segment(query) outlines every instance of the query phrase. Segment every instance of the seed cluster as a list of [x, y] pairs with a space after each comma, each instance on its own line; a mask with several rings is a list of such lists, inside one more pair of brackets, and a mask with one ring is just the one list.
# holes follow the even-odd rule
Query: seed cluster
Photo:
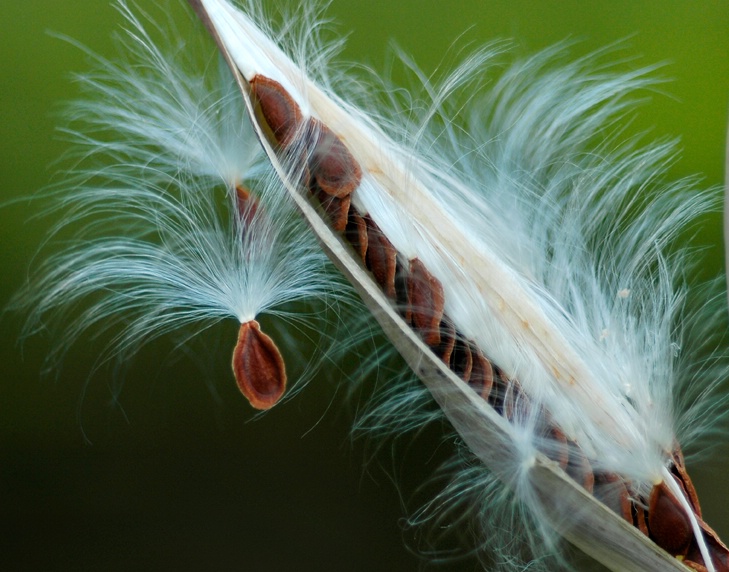
[[[409, 260], [399, 253], [368, 213], [360, 213], [351, 202], [352, 195], [361, 183], [362, 169], [340, 138], [318, 119], [304, 117], [298, 105], [279, 83], [260, 74], [250, 81], [251, 95], [261, 127], [282, 159], [294, 164], [301, 175], [301, 186], [317, 199], [333, 229], [342, 234], [406, 322], [453, 372], [467, 383], [501, 415], [512, 421], [531, 407], [517, 380], [511, 379], [485, 356], [481, 349], [461, 334], [444, 310], [445, 299], [443, 286], [417, 257]], [[586, 490], [693, 570], [707, 571], [688, 517], [680, 504], [664, 481], [655, 485], [647, 499], [635, 494], [628, 483], [618, 475], [595, 470], [577, 443], [568, 439], [547, 413], [543, 411], [541, 432], [544, 453]], [[671, 472], [680, 489], [685, 493], [702, 529], [716, 569], [729, 572], [729, 550], [703, 521], [695, 489], [686, 471], [680, 448], [677, 444], [671, 460]]]

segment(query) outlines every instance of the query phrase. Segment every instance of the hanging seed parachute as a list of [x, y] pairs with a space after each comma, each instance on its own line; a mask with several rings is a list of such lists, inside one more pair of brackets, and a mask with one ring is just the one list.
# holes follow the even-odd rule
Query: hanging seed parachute
[[[401, 109], [394, 95], [390, 114], [371, 102], [383, 99], [327, 68], [328, 49], [315, 45], [318, 30], [309, 10], [302, 8], [301, 40], [292, 39], [290, 22], [277, 34], [252, 2], [241, 10], [225, 0], [189, 0], [215, 40], [239, 88], [211, 94], [209, 85], [169, 64], [127, 9], [122, 8], [141, 35], [135, 53], [151, 62], [146, 72], [133, 75], [106, 61], [104, 75], [87, 80], [105, 99], [81, 107], [92, 127], [119, 129], [125, 144], [105, 150], [122, 161], [97, 173], [112, 184], [73, 191], [74, 219], [120, 207], [116, 219], [132, 233], [84, 243], [51, 260], [33, 288], [29, 333], [49, 311], [57, 314], [94, 291], [108, 294], [68, 326], [72, 336], [105, 319], [135, 316], [121, 338], [122, 346], [185, 324], [234, 316], [241, 325], [232, 365], [240, 389], [255, 408], [270, 408], [283, 396], [288, 376], [274, 340], [262, 331], [255, 317], [301, 297], [337, 301], [348, 295], [326, 267], [324, 251], [350, 283], [478, 462], [460, 474], [436, 504], [456, 512], [465, 505], [456, 501], [467, 488], [483, 502], [486, 528], [503, 512], [512, 515], [502, 546], [494, 525], [476, 545], [516, 566], [568, 567], [558, 548], [561, 535], [612, 570], [729, 570], [729, 551], [703, 519], [697, 495], [688, 475], [679, 437], [696, 438], [724, 403], [707, 398], [722, 372], [718, 358], [693, 363], [686, 351], [693, 338], [703, 344], [717, 330], [718, 302], [687, 316], [681, 280], [689, 255], [667, 248], [702, 213], [717, 206], [711, 195], [693, 192], [690, 181], [664, 182], [664, 172], [675, 150], [668, 144], [620, 143], [614, 122], [632, 106], [631, 93], [652, 84], [645, 70], [621, 74], [607, 69], [596, 56], [551, 70], [547, 65], [556, 54], [547, 52], [507, 69], [487, 93], [475, 81], [502, 49], [499, 45], [476, 53], [437, 89], [421, 76], [429, 104]], [[400, 428], [418, 417], [407, 398], [383, 404], [371, 417]], [[459, 129], [451, 116], [458, 90], [468, 87], [479, 93], [460, 114], [468, 128]], [[221, 223], [214, 188], [226, 188], [229, 217]], [[513, 552], [513, 537], [523, 533], [530, 542]], [[94, 147], [93, 135], [79, 140]]]
[[[201, 66], [187, 41], [171, 55], [162, 52], [134, 13], [122, 2], [118, 7], [129, 23], [122, 61], [116, 63], [93, 55], [99, 70], [77, 78], [90, 97], [69, 106], [70, 126], [64, 130], [77, 146], [77, 171], [49, 194], [66, 213], [54, 234], [73, 226], [81, 229], [65, 250], [47, 259], [15, 303], [31, 312], [23, 336], [60, 326], [63, 341], [47, 359], [51, 367], [80, 332], [93, 328], [114, 333], [105, 356], [123, 359], [148, 340], [189, 325], [201, 332], [222, 319], [234, 318], [241, 323], [232, 365], [238, 386], [254, 407], [265, 410], [282, 397], [288, 377], [275, 341], [262, 331], [256, 317], [266, 314], [286, 320], [310, 319], [290, 310], [292, 302], [322, 300], [336, 303], [337, 279], [324, 273], [328, 261], [284, 194], [254, 135], [227, 69], [200, 71]], [[180, 42], [168, 37], [171, 46]]]

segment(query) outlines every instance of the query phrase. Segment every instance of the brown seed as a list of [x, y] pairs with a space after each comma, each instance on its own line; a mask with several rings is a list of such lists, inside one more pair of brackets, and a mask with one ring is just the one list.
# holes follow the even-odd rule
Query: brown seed
[[456, 375], [457, 375], [464, 381], [468, 383], [470, 380], [473, 368], [473, 356], [470, 348], [470, 344], [460, 338], [458, 338], [455, 343], [454, 350], [451, 357], [450, 367]]
[[395, 291], [395, 302], [396, 308], [407, 324], [411, 326], [412, 318], [411, 305], [409, 300], [408, 287], [408, 267], [401, 263], [400, 258], [396, 258]]
[[408, 287], [408, 298], [410, 306], [411, 317], [414, 329], [421, 335], [425, 343], [430, 346], [437, 346], [440, 342], [440, 332], [439, 325], [443, 317], [444, 305], [444, 294], [442, 284], [432, 275], [418, 258], [413, 258], [410, 262], [409, 274], [407, 283]]
[[450, 319], [445, 315], [444, 315], [439, 327], [440, 341], [437, 346], [430, 346], [432, 351], [447, 365], [449, 365], [455, 345], [456, 337], [456, 330], [454, 325]]
[[617, 475], [613, 473], [606, 473], [603, 472], [595, 474], [595, 487], [594, 489], [596, 498], [616, 513], [624, 518], [628, 522], [632, 524], [633, 520], [628, 488], [623, 480]]
[[647, 512], [641, 503], [632, 503], [631, 508], [633, 515], [633, 525], [637, 528], [644, 534], [649, 537], [649, 532], [647, 522]]
[[387, 239], [374, 221], [366, 214], [364, 218], [367, 227], [368, 245], [366, 256], [366, 266], [373, 274], [377, 282], [380, 286], [387, 297], [394, 300], [396, 295], [395, 286], [396, 262], [397, 252], [391, 242]]
[[685, 556], [689, 549], [690, 544], [693, 538], [693, 534], [690, 522], [679, 502], [663, 481], [653, 487], [649, 500], [648, 511], [648, 527], [651, 539], [673, 556]]
[[351, 194], [359, 185], [362, 175], [361, 168], [339, 137], [320, 121], [312, 118], [310, 122], [309, 130], [312, 148], [309, 164], [312, 178], [316, 185], [326, 194], [341, 199]]
[[328, 195], [319, 190], [317, 197], [328, 216], [333, 230], [337, 232], [344, 232], [346, 228], [348, 220], [348, 216], [351, 202], [351, 196], [347, 196], [340, 198]]
[[257, 320], [252, 320], [241, 324], [237, 343], [233, 353], [232, 366], [236, 381], [240, 390], [254, 408], [259, 409], [268, 409], [277, 403], [285, 391], [286, 383], [285, 367], [281, 354], [272, 339], [261, 331]]
[[368, 249], [367, 226], [364, 219], [355, 209], [350, 207], [348, 221], [345, 231], [345, 237], [352, 246], [363, 262], [365, 262], [366, 254]]
[[271, 139], [282, 148], [287, 148], [301, 131], [303, 119], [301, 111], [298, 105], [279, 82], [258, 74], [250, 82], [252, 98], [257, 105], [256, 111], [269, 131]]
[[470, 379], [468, 381], [469, 385], [484, 399], [488, 400], [494, 381], [494, 375], [493, 368], [490, 362], [477, 347], [472, 346], [471, 350], [472, 358], [472, 366]]

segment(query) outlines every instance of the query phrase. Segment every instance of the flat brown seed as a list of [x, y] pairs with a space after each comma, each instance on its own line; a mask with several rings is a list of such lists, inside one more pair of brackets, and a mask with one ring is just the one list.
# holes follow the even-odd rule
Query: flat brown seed
[[643, 508], [642, 504], [634, 503], [631, 504], [633, 515], [633, 525], [637, 528], [644, 534], [649, 537], [649, 532], [647, 522], [646, 510]]
[[464, 381], [468, 383], [470, 380], [473, 368], [473, 358], [469, 343], [459, 338], [458, 338], [455, 343], [454, 351], [451, 357], [450, 368]]
[[351, 202], [351, 196], [346, 196], [342, 198], [331, 196], [319, 191], [317, 197], [328, 216], [332, 228], [337, 232], [344, 232], [346, 228], [348, 220], [348, 216]]
[[673, 556], [685, 556], [688, 552], [693, 536], [691, 524], [679, 502], [668, 488], [664, 481], [653, 487], [649, 500], [648, 513], [648, 527], [651, 539]]
[[236, 381], [240, 390], [254, 408], [264, 410], [274, 406], [284, 393], [287, 381], [284, 362], [277, 347], [271, 338], [262, 332], [256, 319], [241, 324], [237, 343], [233, 353], [232, 366]]
[[436, 347], [440, 342], [440, 332], [439, 325], [442, 319], [444, 310], [444, 294], [442, 284], [432, 275], [418, 258], [413, 258], [410, 262], [408, 281], [408, 296], [412, 322], [415, 330], [420, 334], [427, 345]]
[[624, 481], [617, 475], [613, 473], [603, 473], [595, 473], [595, 486], [594, 490], [596, 498], [616, 513], [624, 518], [628, 522], [632, 524], [633, 520], [631, 506], [628, 489]]
[[256, 111], [269, 130], [274, 143], [278, 144], [282, 148], [286, 148], [296, 137], [301, 130], [303, 121], [303, 117], [299, 106], [279, 82], [258, 74], [250, 82], [252, 99], [257, 105]]
[[408, 266], [404, 265], [400, 257], [396, 257], [396, 264], [395, 287], [395, 301], [396, 309], [408, 325], [411, 325], [412, 319], [411, 306], [409, 301], [408, 286]]
[[341, 199], [349, 195], [359, 186], [362, 175], [361, 168], [339, 137], [320, 121], [312, 118], [310, 122], [309, 131], [313, 146], [309, 162], [312, 178], [320, 189], [327, 194]]
[[438, 346], [430, 346], [432, 351], [446, 364], [449, 365], [455, 345], [456, 337], [456, 330], [454, 324], [445, 314], [439, 326], [440, 337], [439, 335], [440, 340]]
[[345, 231], [345, 237], [352, 246], [363, 262], [365, 262], [366, 255], [368, 247], [367, 231], [367, 227], [363, 218], [354, 208], [350, 207], [348, 221]]
[[387, 239], [374, 221], [367, 214], [364, 218], [367, 227], [368, 243], [368, 249], [366, 255], [366, 266], [373, 274], [377, 283], [379, 284], [386, 296], [391, 299], [395, 299], [396, 293], [395, 288], [396, 262], [397, 252], [391, 242]]
[[493, 368], [490, 362], [476, 346], [471, 346], [472, 362], [472, 366], [470, 379], [468, 381], [469, 384], [483, 399], [488, 400], [494, 381], [494, 375]]

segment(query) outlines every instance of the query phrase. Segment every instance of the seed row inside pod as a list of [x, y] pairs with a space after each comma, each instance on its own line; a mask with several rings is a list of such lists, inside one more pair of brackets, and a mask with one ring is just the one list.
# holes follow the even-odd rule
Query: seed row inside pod
[[[280, 160], [300, 183], [301, 190], [315, 199], [332, 228], [346, 241], [406, 323], [416, 332], [435, 355], [508, 421], [514, 421], [533, 407], [517, 379], [511, 379], [487, 357], [487, 352], [462, 335], [445, 312], [444, 287], [420, 259], [406, 257], [398, 251], [368, 212], [360, 212], [352, 201], [362, 180], [362, 168], [341, 138], [319, 119], [313, 117], [305, 118], [296, 102], [279, 82], [258, 74], [248, 82], [257, 120]], [[546, 411], [540, 411], [540, 430], [543, 440], [542, 452], [561, 467], [577, 483], [675, 557], [694, 570], [709, 570], [684, 503], [672, 491], [678, 490], [689, 499], [688, 508], [695, 516], [716, 570], [729, 571], [729, 550], [702, 519], [695, 489], [686, 472], [680, 447], [667, 454], [672, 483], [657, 482], [647, 496], [634, 490], [630, 482], [616, 474], [594, 469], [595, 461], [589, 459], [577, 442], [567, 438]]]

